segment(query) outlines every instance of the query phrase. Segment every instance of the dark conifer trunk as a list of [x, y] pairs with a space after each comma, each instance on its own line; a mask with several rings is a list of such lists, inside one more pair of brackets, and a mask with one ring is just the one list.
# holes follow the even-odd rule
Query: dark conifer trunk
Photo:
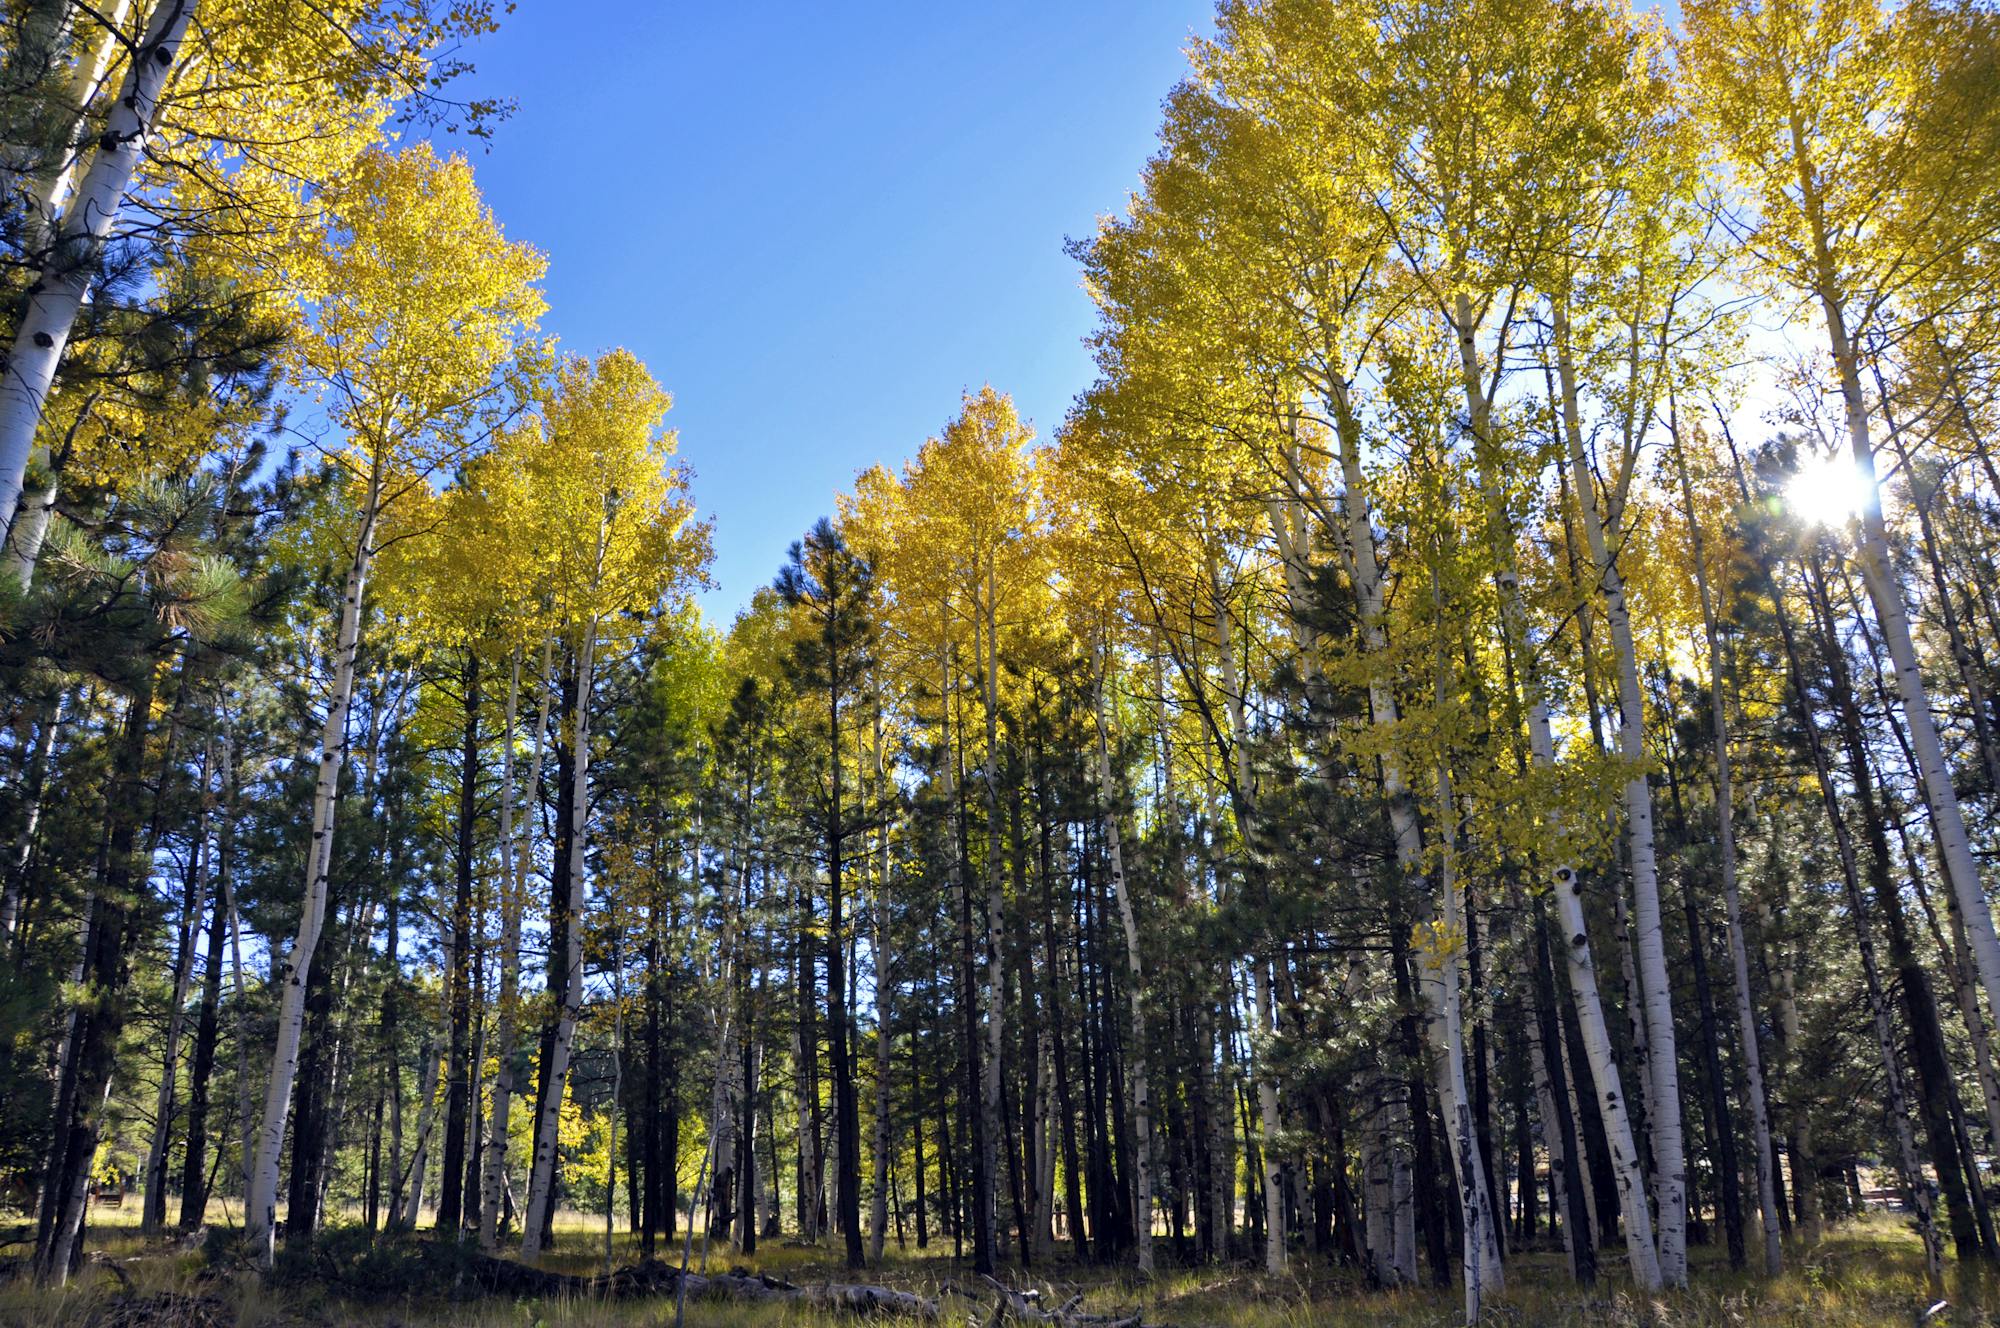
[[[461, 674], [463, 716], [459, 787], [455, 885], [450, 922], [452, 942], [446, 994], [449, 1006], [449, 1039], [444, 1140], [436, 1229], [441, 1232], [454, 1232], [462, 1225], [468, 1150], [466, 1145], [473, 1073], [470, 1061], [473, 950], [471, 920], [480, 743], [479, 718], [481, 678], [477, 651], [466, 647]], [[477, 1196], [476, 1170], [469, 1191]]]
[[136, 850], [145, 799], [145, 755], [154, 673], [148, 661], [128, 703], [115, 752], [106, 804], [106, 830], [101, 869], [83, 945], [82, 975], [96, 999], [80, 1004], [73, 1015], [67, 1055], [60, 1069], [51, 1160], [40, 1198], [34, 1267], [38, 1280], [61, 1282], [79, 1265], [91, 1170], [115, 1063], [117, 1043], [128, 1013], [127, 956], [145, 894]]
[[210, 918], [205, 947], [202, 987], [191, 1058], [186, 1144], [183, 1159], [179, 1229], [190, 1233], [203, 1225], [208, 1193], [207, 1144], [210, 1103], [210, 1080], [213, 1074], [218, 1040], [220, 991], [227, 918], [221, 881], [231, 865], [227, 845], [233, 831], [226, 816], [218, 828], [217, 888], [210, 892]]

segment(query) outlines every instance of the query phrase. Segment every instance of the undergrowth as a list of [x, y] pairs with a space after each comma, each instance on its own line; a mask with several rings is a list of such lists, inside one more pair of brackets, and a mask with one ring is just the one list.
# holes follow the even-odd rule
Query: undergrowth
[[[213, 1236], [206, 1250], [145, 1243], [128, 1227], [93, 1228], [85, 1271], [64, 1288], [37, 1288], [16, 1274], [0, 1285], [0, 1326], [11, 1328], [328, 1328], [349, 1323], [374, 1328], [658, 1328], [673, 1321], [671, 1295], [608, 1299], [585, 1291], [524, 1298], [469, 1293], [477, 1255], [465, 1247], [418, 1238], [373, 1241], [361, 1229], [335, 1229], [304, 1252], [288, 1252], [262, 1276], [230, 1259], [226, 1235]], [[1878, 1215], [1830, 1231], [1816, 1246], [1788, 1245], [1786, 1273], [1776, 1280], [1729, 1270], [1717, 1249], [1698, 1249], [1689, 1291], [1653, 1298], [1637, 1296], [1614, 1262], [1594, 1289], [1570, 1285], [1560, 1253], [1517, 1253], [1507, 1265], [1508, 1287], [1487, 1299], [1487, 1323], [1555, 1328], [1732, 1328], [1744, 1324], [1810, 1328], [2000, 1328], [2000, 1282], [1993, 1273], [1950, 1266], [1942, 1305], [1925, 1284], [1918, 1242], [1894, 1217]], [[1081, 1292], [1088, 1311], [1144, 1309], [1146, 1323], [1178, 1328], [1241, 1325], [1251, 1328], [1442, 1328], [1462, 1321], [1458, 1287], [1371, 1291], [1347, 1268], [1304, 1260], [1294, 1273], [1278, 1278], [1238, 1268], [1167, 1268], [1143, 1284], [1126, 1272], [1071, 1262], [1007, 1274], [1015, 1286], [1043, 1288], [1056, 1303]], [[752, 1256], [711, 1248], [709, 1271], [750, 1270], [800, 1283], [866, 1280], [939, 1299], [944, 1324], [985, 1323], [993, 1300], [979, 1279], [945, 1252], [889, 1249], [881, 1267], [856, 1276], [844, 1271], [834, 1248], [768, 1243]], [[692, 1301], [685, 1321], [694, 1328], [823, 1328], [837, 1317], [792, 1306]], [[602, 1231], [572, 1219], [542, 1264], [553, 1271], [590, 1275], [603, 1269]], [[622, 1237], [614, 1241], [613, 1261], [631, 1263], [637, 1253]], [[674, 1242], [656, 1253], [677, 1263], [682, 1247]]]

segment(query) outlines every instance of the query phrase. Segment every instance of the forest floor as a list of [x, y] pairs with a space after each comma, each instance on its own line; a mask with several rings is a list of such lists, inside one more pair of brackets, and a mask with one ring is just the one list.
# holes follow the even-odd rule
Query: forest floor
[[[247, 1272], [218, 1274], [199, 1250], [144, 1242], [122, 1212], [90, 1230], [90, 1266], [65, 1289], [36, 1289], [17, 1275], [0, 1284], [0, 1328], [334, 1328], [665, 1328], [675, 1317], [671, 1293], [607, 1299], [590, 1294], [452, 1299], [418, 1279], [383, 1277], [362, 1287], [297, 1275], [262, 1278]], [[1656, 1324], [1668, 1328], [1772, 1324], [1816, 1328], [2000, 1327], [2000, 1278], [1947, 1270], [1946, 1305], [1934, 1311], [1922, 1275], [1920, 1246], [1905, 1224], [1886, 1212], [1838, 1227], [1813, 1248], [1787, 1247], [1787, 1273], [1773, 1281], [1728, 1271], [1720, 1249], [1698, 1248], [1691, 1291], [1649, 1302], [1635, 1295], [1615, 1265], [1596, 1289], [1570, 1286], [1560, 1252], [1517, 1253], [1508, 1263], [1508, 1290], [1488, 1300], [1488, 1322], [1503, 1325], [1587, 1326]], [[1168, 1268], [1145, 1284], [1117, 1271], [1071, 1262], [1009, 1273], [1003, 1280], [1016, 1289], [1042, 1288], [1046, 1306], [1083, 1295], [1083, 1311], [1141, 1315], [1156, 1328], [1279, 1328], [1448, 1325], [1460, 1322], [1462, 1303], [1458, 1288], [1368, 1291], [1349, 1269], [1305, 1260], [1293, 1274], [1274, 1278], [1242, 1268]], [[939, 1251], [895, 1250], [861, 1279], [939, 1300], [942, 1324], [982, 1328], [993, 1320], [995, 1296], [965, 1265], [953, 1262], [948, 1244]], [[754, 1257], [712, 1249], [710, 1272], [748, 1269], [802, 1286], [852, 1281], [834, 1248], [765, 1243]], [[690, 1328], [811, 1328], [859, 1321], [847, 1315], [788, 1304], [750, 1304], [690, 1299], [685, 1318]], [[592, 1275], [604, 1269], [602, 1226], [571, 1214], [544, 1266], [553, 1271]], [[622, 1232], [614, 1241], [613, 1263], [634, 1263], [637, 1251]]]

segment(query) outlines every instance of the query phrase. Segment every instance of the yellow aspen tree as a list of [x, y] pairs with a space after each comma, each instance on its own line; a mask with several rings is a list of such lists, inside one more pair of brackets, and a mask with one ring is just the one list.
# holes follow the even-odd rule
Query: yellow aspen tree
[[551, 1062], [544, 1070], [538, 1142], [531, 1165], [523, 1224], [522, 1257], [536, 1260], [550, 1219], [558, 1123], [583, 993], [582, 952], [588, 822], [591, 702], [597, 653], [604, 638], [631, 631], [635, 615], [685, 595], [703, 579], [709, 555], [708, 527], [694, 521], [683, 468], [670, 464], [678, 440], [662, 425], [672, 400], [634, 355], [615, 349], [592, 361], [575, 356], [564, 361], [539, 411], [540, 435], [523, 460], [552, 606], [573, 665], [574, 708], [564, 719], [571, 751], [572, 796], [566, 809], [569, 893], [565, 902], [567, 939]]
[[[329, 215], [322, 246], [301, 253], [289, 274], [314, 314], [291, 348], [289, 370], [323, 407], [328, 434], [318, 444], [352, 504], [332, 655], [332, 678], [316, 755], [317, 773], [298, 931], [282, 967], [279, 1020], [246, 1195], [246, 1234], [262, 1260], [271, 1258], [280, 1163], [303, 1022], [305, 986], [324, 922], [338, 776], [344, 758], [363, 600], [376, 554], [403, 500], [427, 494], [432, 478], [480, 448], [510, 411], [521, 340], [542, 312], [540, 254], [507, 241], [476, 193], [470, 167], [461, 159], [443, 159], [421, 144], [397, 154], [378, 152], [361, 158]], [[395, 533], [421, 539], [421, 527]]]
[[1891, 674], [1946, 875], [1967, 929], [1972, 959], [1992, 1018], [2000, 1024], [2000, 940], [1940, 735], [1894, 559], [1894, 539], [1882, 506], [1874, 437], [1878, 421], [1864, 381], [1867, 340], [1885, 330], [1902, 296], [1961, 250], [1990, 245], [2000, 226], [1988, 204], [1989, 183], [1966, 173], [1991, 165], [1984, 153], [1933, 153], [1933, 98], [1952, 86], [1935, 78], [1930, 6], [1886, 8], [1871, 0], [1805, 4], [1792, 0], [1697, 0], [1686, 7], [1682, 56], [1693, 81], [1696, 106], [1739, 179], [1744, 203], [1731, 217], [1748, 271], [1766, 287], [1809, 300], [1819, 317], [1834, 372], [1846, 447], [1862, 496], [1853, 529], [1864, 586], [1892, 664]]

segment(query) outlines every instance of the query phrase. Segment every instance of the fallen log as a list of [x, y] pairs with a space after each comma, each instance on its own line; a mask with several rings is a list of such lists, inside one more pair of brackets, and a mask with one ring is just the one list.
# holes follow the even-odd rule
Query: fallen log
[[788, 1303], [819, 1310], [849, 1313], [861, 1316], [894, 1315], [934, 1322], [941, 1318], [938, 1302], [910, 1293], [876, 1285], [831, 1283], [797, 1286], [762, 1277], [727, 1274], [707, 1275], [688, 1273], [687, 1294], [690, 1299], [720, 1299], [767, 1303]]
[[997, 1328], [1006, 1322], [1034, 1325], [1049, 1325], [1055, 1328], [1142, 1328], [1142, 1312], [1134, 1311], [1129, 1314], [1101, 1314], [1084, 1312], [1080, 1307], [1084, 1297], [1079, 1293], [1053, 1311], [1040, 1308], [1041, 1293], [1037, 1291], [1021, 1292], [1009, 1287], [992, 1277], [983, 1275], [985, 1281], [998, 1293], [993, 1314], [986, 1328]]

